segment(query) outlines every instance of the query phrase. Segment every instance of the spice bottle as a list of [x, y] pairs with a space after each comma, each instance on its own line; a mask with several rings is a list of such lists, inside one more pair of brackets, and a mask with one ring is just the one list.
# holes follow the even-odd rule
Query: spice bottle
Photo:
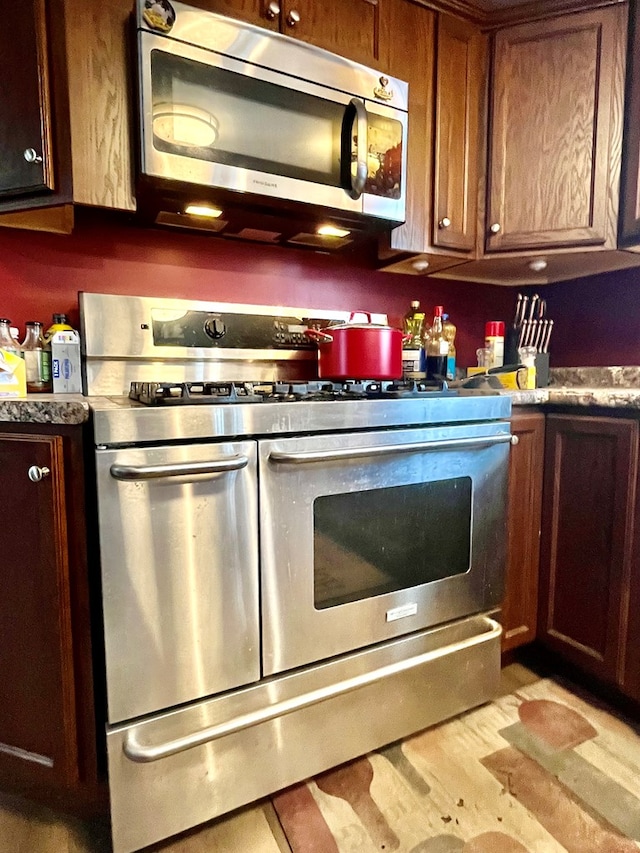
[[489, 369], [495, 367], [502, 367], [504, 363], [504, 343], [505, 325], [503, 321], [488, 321], [485, 327], [485, 347], [490, 351], [489, 358], [489, 363], [486, 365]]
[[49, 342], [55, 333], [59, 331], [73, 331], [73, 327], [69, 326], [67, 315], [63, 314], [52, 314], [52, 323], [44, 334], [44, 338], [45, 342]]
[[25, 363], [27, 392], [43, 392], [51, 390], [50, 350], [46, 345], [42, 335], [42, 324], [37, 321], [27, 321], [25, 325], [26, 333], [25, 338], [20, 347]]
[[449, 352], [449, 345], [443, 334], [443, 323], [442, 319], [443, 311], [443, 306], [436, 306], [434, 309], [434, 318], [425, 347], [426, 361], [426, 375], [427, 379], [440, 379], [446, 376], [448, 352]]

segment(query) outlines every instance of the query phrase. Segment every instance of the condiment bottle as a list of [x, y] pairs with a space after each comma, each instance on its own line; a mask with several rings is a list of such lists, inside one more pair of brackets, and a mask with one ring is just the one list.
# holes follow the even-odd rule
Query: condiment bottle
[[443, 335], [448, 343], [448, 351], [446, 377], [448, 381], [455, 380], [456, 358], [455, 337], [456, 333], [456, 327], [449, 319], [449, 314], [443, 314]]
[[503, 366], [504, 362], [504, 343], [505, 325], [503, 321], [488, 321], [485, 327], [485, 347], [490, 351], [489, 362], [486, 366], [490, 368]]
[[421, 371], [420, 358], [420, 352], [422, 344], [422, 333], [425, 313], [419, 310], [421, 304], [415, 299], [411, 304], [410, 310], [403, 316], [403, 332], [405, 337], [403, 339], [403, 379], [413, 378]]
[[21, 355], [20, 346], [11, 333], [11, 320], [4, 318], [0, 318], [0, 348], [1, 348], [14, 354]]
[[427, 379], [441, 379], [446, 377], [448, 352], [449, 352], [449, 345], [443, 334], [443, 327], [442, 323], [443, 307], [437, 305], [434, 309], [434, 317], [429, 334], [425, 349], [426, 359], [426, 375]]
[[25, 363], [27, 392], [43, 392], [51, 390], [50, 348], [48, 351], [42, 335], [42, 324], [37, 321], [27, 321], [25, 325], [26, 333], [25, 338], [20, 347]]
[[67, 315], [63, 314], [52, 314], [52, 323], [44, 334], [44, 338], [45, 342], [49, 342], [55, 333], [59, 331], [73, 331], [73, 327], [69, 326]]

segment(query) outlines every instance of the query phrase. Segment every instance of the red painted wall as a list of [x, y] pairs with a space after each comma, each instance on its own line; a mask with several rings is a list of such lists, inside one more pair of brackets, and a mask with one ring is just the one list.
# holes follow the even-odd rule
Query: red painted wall
[[640, 269], [631, 269], [553, 284], [537, 290], [529, 289], [523, 292], [537, 292], [547, 300], [548, 316], [555, 320], [550, 349], [552, 366], [640, 365]]
[[48, 325], [53, 312], [67, 312], [73, 324], [78, 322], [77, 295], [80, 290], [99, 292], [347, 310], [365, 310], [388, 313], [390, 321], [397, 324], [413, 299], [419, 299], [428, 312], [441, 303], [457, 326], [458, 365], [476, 364], [475, 349], [483, 343], [485, 319], [508, 319], [515, 296], [509, 289], [465, 283], [447, 282], [375, 271], [371, 247], [335, 256], [301, 250], [236, 243], [212, 236], [138, 227], [124, 217], [80, 209], [72, 236], [65, 236], [5, 229], [0, 232], [0, 316], [8, 317], [23, 330], [25, 320], [38, 319]]

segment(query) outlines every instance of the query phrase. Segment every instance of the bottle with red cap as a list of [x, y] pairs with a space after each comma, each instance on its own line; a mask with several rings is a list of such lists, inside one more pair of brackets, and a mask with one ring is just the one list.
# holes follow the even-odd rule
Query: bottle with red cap
[[504, 355], [505, 323], [502, 321], [488, 321], [485, 326], [485, 347], [488, 351], [488, 359], [487, 368], [502, 367], [504, 363]]
[[434, 309], [434, 319], [429, 334], [425, 344], [426, 366], [426, 379], [445, 379], [447, 372], [447, 362], [449, 351], [449, 343], [443, 333], [443, 306], [436, 306]]

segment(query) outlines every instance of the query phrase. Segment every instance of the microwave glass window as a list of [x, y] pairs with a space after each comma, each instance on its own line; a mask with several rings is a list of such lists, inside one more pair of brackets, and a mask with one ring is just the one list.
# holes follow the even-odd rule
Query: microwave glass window
[[344, 107], [339, 104], [263, 81], [154, 49], [151, 55], [153, 145], [158, 150], [194, 158], [323, 184], [340, 186], [341, 137]]
[[468, 476], [452, 479], [317, 497], [314, 502], [314, 604], [316, 609], [322, 609], [440, 580], [467, 572], [470, 566], [472, 509], [472, 481]]
[[368, 171], [365, 186], [365, 192], [394, 199], [400, 198], [402, 185], [402, 124], [396, 120], [369, 113], [368, 118], [368, 150], [367, 163]]

